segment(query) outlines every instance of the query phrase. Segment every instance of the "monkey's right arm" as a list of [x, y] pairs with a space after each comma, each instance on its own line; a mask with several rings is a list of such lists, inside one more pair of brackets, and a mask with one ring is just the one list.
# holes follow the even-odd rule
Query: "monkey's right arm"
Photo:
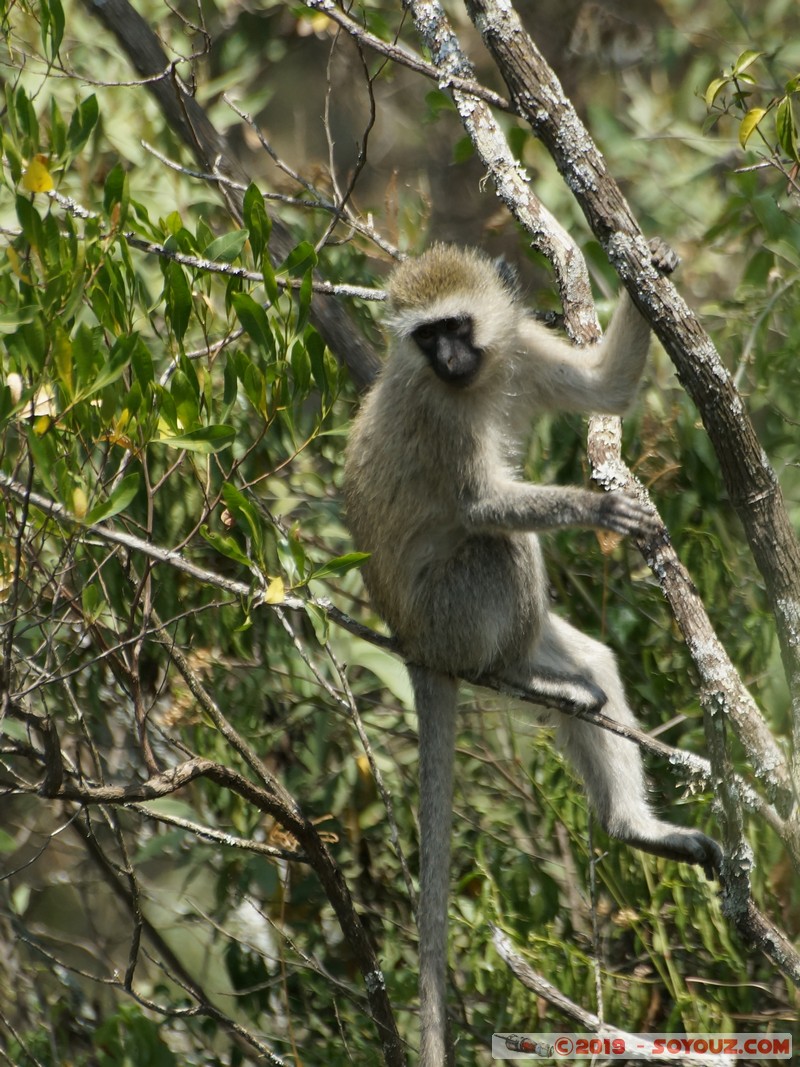
[[541, 411], [571, 411], [600, 414], [623, 414], [635, 397], [649, 351], [650, 329], [627, 294], [623, 292], [609, 327], [600, 343], [586, 346], [573, 345], [532, 319], [524, 320], [520, 328], [520, 355], [515, 368], [521, 387], [520, 400]]
[[644, 505], [628, 494], [618, 492], [600, 493], [577, 487], [543, 486], [509, 480], [494, 486], [465, 505], [465, 515], [468, 527], [476, 531], [490, 532], [539, 531], [567, 527], [604, 528], [623, 535], [646, 536], [659, 528], [657, 517]]
[[[645, 364], [650, 342], [650, 327], [638, 310], [627, 292], [623, 290], [611, 321], [600, 343], [581, 347], [573, 345], [529, 317], [520, 324], [521, 358], [515, 369], [521, 381], [523, 396], [539, 410], [556, 410], [600, 414], [624, 414], [635, 396]], [[660, 274], [669, 275], [676, 269], [679, 259], [672, 250], [660, 237], [649, 241], [652, 265]]]

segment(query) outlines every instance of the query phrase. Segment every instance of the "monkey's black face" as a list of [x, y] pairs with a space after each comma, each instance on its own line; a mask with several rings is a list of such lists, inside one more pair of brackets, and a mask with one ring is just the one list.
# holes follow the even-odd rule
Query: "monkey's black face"
[[473, 323], [469, 315], [438, 320], [420, 325], [412, 334], [413, 340], [428, 359], [433, 370], [442, 381], [452, 385], [462, 387], [470, 384], [476, 377], [483, 359], [483, 352], [473, 344]]

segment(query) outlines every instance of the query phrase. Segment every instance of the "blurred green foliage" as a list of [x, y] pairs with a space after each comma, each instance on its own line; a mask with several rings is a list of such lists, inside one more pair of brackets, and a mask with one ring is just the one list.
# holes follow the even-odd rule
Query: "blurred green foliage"
[[[380, 284], [385, 255], [340, 224], [335, 242], [317, 247], [329, 216], [296, 203], [266, 204], [261, 192], [298, 188], [275, 173], [221, 96], [224, 91], [275, 131], [282, 150], [309, 177], [328, 160], [315, 105], [333, 35], [303, 6], [202, 4], [211, 50], [192, 28], [195, 8], [136, 5], [181, 56], [196, 48], [197, 96], [259, 177], [245, 192], [243, 225], [234, 224], [212, 185], [191, 175], [191, 162], [111, 40], [79, 4], [42, 0], [4, 8], [0, 295], [0, 468], [87, 523], [108, 523], [281, 601], [286, 592], [311, 588], [372, 623], [343, 524], [340, 492], [343, 444], [356, 394], [309, 320], [312, 268], [337, 281]], [[245, 851], [221, 834], [292, 848], [278, 828], [234, 794], [202, 780], [144, 810], [77, 810], [22, 793], [0, 797], [0, 938], [9, 950], [0, 964], [6, 1055], [16, 1064], [239, 1064], [260, 1061], [216, 1016], [191, 1014], [190, 978], [223, 1013], [291, 1063], [376, 1063], [378, 1052], [360, 981], [324, 893], [305, 865]], [[375, 939], [402, 1033], [414, 1043], [415, 927], [386, 813], [343, 699], [342, 664], [391, 792], [403, 850], [416, 871], [415, 728], [405, 673], [397, 659], [301, 611], [277, 614], [53, 520], [35, 507], [0, 513], [3, 675], [31, 709], [54, 718], [75, 774], [118, 784], [143, 778], [142, 720], [163, 765], [192, 754], [240, 766], [173, 662], [171, 644], [184, 650], [193, 672], [310, 817], [318, 820]], [[797, 456], [800, 243], [794, 125], [800, 52], [800, 16], [793, 1], [738, 6], [670, 0], [637, 23], [643, 54], [626, 65], [600, 42], [574, 62], [581, 77], [570, 87], [647, 232], [661, 232], [683, 255], [680, 287], [704, 318], [748, 402], [798, 525], [800, 502]], [[493, 1030], [563, 1030], [565, 1021], [514, 980], [492, 949], [488, 923], [499, 923], [540, 972], [581, 1005], [596, 1010], [586, 804], [573, 779], [525, 711], [476, 693], [464, 712], [458, 755], [451, 950], [454, 1005], [466, 1025], [458, 1063], [486, 1063]], [[714, 891], [699, 873], [610, 844], [596, 831], [599, 974], [607, 1020], [631, 1031], [797, 1029], [798, 994], [733, 937]], [[634, 415], [626, 422], [625, 454], [652, 492], [727, 648], [778, 736], [786, 736], [788, 699], [762, 587], [722, 489], [712, 449], [661, 352]], [[548, 539], [553, 594], [576, 623], [611, 640], [641, 719], [672, 743], [702, 751], [702, 726], [691, 663], [653, 578], [627, 545], [602, 556], [590, 533]], [[466, 189], [473, 160], [443, 95], [385, 65], [376, 84], [379, 146], [355, 196], [383, 235], [411, 249], [438, 233], [434, 165]], [[516, 154], [534, 173], [538, 195], [583, 239], [605, 315], [617, 285], [538, 142], [505, 117]], [[779, 843], [764, 825], [750, 826], [757, 902], [795, 937], [800, 933], [800, 897]], [[533, 430], [528, 472], [550, 483], [586, 481], [581, 420], [547, 418]], [[360, 64], [341, 45], [330, 140], [359, 138]], [[658, 805], [713, 833], [711, 798], [683, 797], [668, 767], [652, 764]], [[296, 249], [273, 269], [268, 206], [293, 227]], [[396, 6], [380, 2], [365, 12], [371, 30], [391, 40], [402, 23]], [[458, 236], [474, 243], [498, 230], [489, 194], [480, 221], [468, 215]], [[146, 941], [135, 971], [138, 1006], [120, 989], [141, 917]], [[109, 866], [135, 884], [134, 903], [109, 890]], [[32, 766], [23, 760], [0, 771], [2, 784], [24, 783]], [[33, 744], [21, 723], [5, 719], [6, 737]], [[355, 301], [360, 328], [375, 337], [371, 310]], [[535, 302], [548, 302], [536, 272], [526, 276]], [[185, 165], [170, 169], [145, 143]]]

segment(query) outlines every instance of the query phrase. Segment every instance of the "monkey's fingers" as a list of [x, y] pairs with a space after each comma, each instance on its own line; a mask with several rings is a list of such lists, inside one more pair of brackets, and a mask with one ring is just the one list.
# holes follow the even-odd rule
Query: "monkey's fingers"
[[627, 493], [613, 492], [602, 497], [600, 520], [599, 525], [603, 528], [627, 536], [649, 537], [659, 532], [663, 526], [654, 510]]
[[655, 237], [648, 242], [651, 253], [651, 261], [654, 267], [661, 273], [665, 275], [670, 275], [676, 270], [681, 260], [671, 247], [661, 237]]

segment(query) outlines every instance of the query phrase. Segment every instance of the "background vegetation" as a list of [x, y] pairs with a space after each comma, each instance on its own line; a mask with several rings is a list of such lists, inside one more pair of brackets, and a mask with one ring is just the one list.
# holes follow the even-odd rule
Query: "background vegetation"
[[[430, 81], [355, 45], [324, 16], [299, 4], [138, 2], [138, 7], [247, 175], [239, 191], [204, 173], [112, 36], [80, 3], [45, 0], [4, 5], [0, 282], [0, 469], [6, 479], [0, 522], [2, 735], [0, 739], [0, 1061], [22, 1065], [375, 1064], [380, 1046], [354, 948], [309, 849], [239, 778], [299, 807], [338, 866], [376, 950], [401, 1037], [414, 1045], [415, 929], [406, 873], [417, 870], [415, 723], [402, 661], [328, 618], [319, 597], [373, 626], [340, 507], [342, 450], [358, 392], [312, 323], [312, 269], [334, 282], [377, 289], [397, 251], [417, 251], [434, 237], [480, 244], [519, 263], [532, 305], [558, 309], [552, 279], [488, 187], [449, 98]], [[800, 62], [800, 14], [791, 0], [753, 4], [666, 0], [662, 3], [520, 4], [519, 12], [552, 61], [648, 234], [664, 235], [684, 260], [677, 283], [723, 353], [778, 474], [795, 528], [800, 527], [800, 474], [797, 467], [800, 232], [791, 116]], [[623, 848], [589, 831], [586, 804], [576, 783], [526, 711], [482, 691], [465, 702], [458, 752], [451, 965], [461, 1064], [488, 1063], [491, 1032], [568, 1030], [563, 1014], [517, 982], [492, 947], [489, 923], [500, 925], [530, 964], [574, 1001], [628, 1031], [799, 1032], [797, 988], [731, 929], [716, 889], [698, 872]], [[723, 643], [781, 745], [790, 732], [790, 699], [764, 589], [723, 488], [713, 450], [663, 351], [655, 351], [640, 404], [625, 424], [624, 456], [651, 491]], [[553, 594], [574, 621], [613, 643], [640, 720], [661, 739], [695, 752], [705, 750], [697, 676], [656, 581], [629, 544], [602, 551], [591, 533], [547, 538]], [[582, 245], [605, 317], [619, 284], [549, 158], [521, 121], [503, 114], [503, 128], [541, 198]], [[783, 842], [761, 819], [749, 822], [754, 901], [794, 940], [800, 935], [800, 890]], [[582, 420], [545, 418], [532, 432], [528, 473], [550, 483], [588, 480]], [[665, 761], [650, 760], [658, 805], [718, 836], [713, 798], [687, 790]], [[202, 774], [160, 797], [113, 794], [194, 758], [229, 768], [234, 779]], [[385, 0], [354, 11], [376, 35], [421, 50], [400, 6]], [[487, 85], [503, 89], [464, 13], [453, 4], [451, 17]], [[346, 292], [339, 297], [366, 338], [379, 339], [380, 303]], [[291, 248], [270, 265], [272, 215], [288, 228]]]

